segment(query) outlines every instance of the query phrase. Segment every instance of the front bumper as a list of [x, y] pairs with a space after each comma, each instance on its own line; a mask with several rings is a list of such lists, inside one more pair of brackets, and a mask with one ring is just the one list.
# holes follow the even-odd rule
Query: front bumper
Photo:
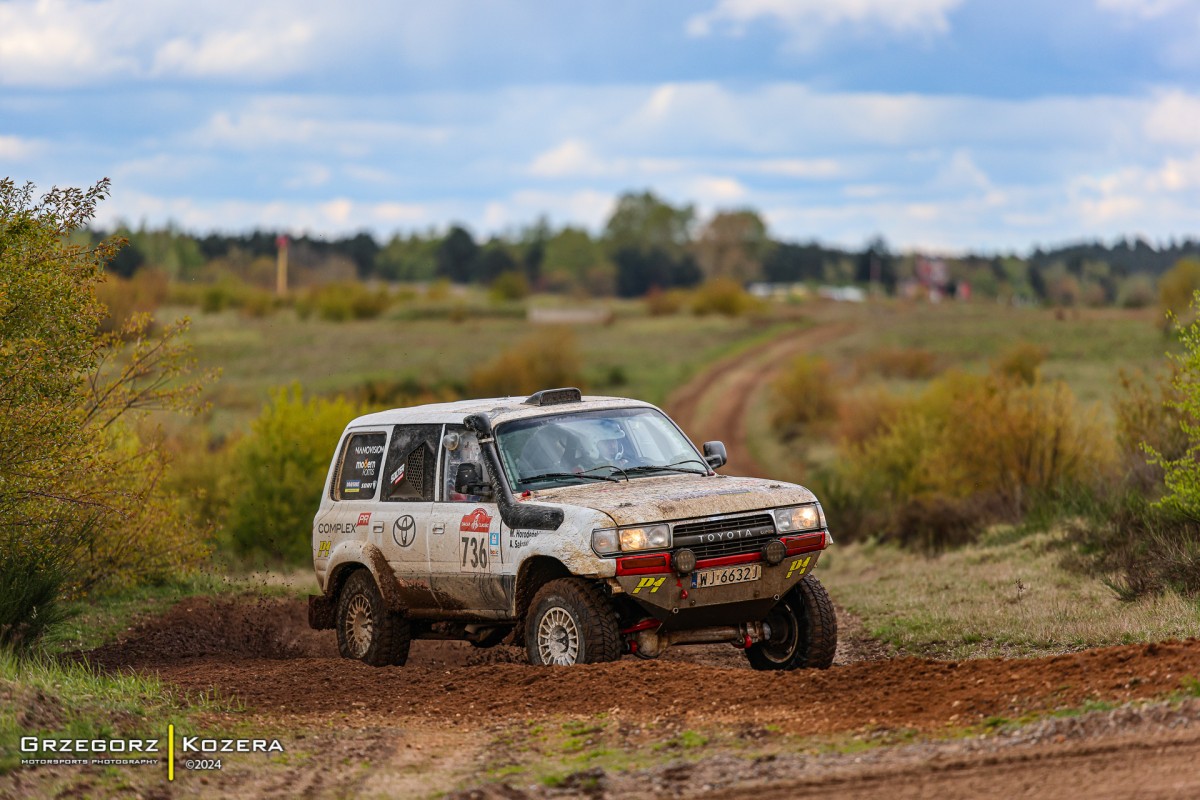
[[698, 588], [692, 588], [692, 574], [681, 576], [670, 570], [632, 574], [618, 574], [614, 579], [622, 591], [660, 622], [663, 631], [688, 629], [721, 625], [735, 625], [764, 619], [772, 608], [805, 576], [813, 572], [827, 539], [823, 535], [789, 554], [779, 564], [770, 565], [757, 554], [697, 561], [695, 572], [740, 565], [761, 564], [762, 571], [760, 579], [731, 584]]

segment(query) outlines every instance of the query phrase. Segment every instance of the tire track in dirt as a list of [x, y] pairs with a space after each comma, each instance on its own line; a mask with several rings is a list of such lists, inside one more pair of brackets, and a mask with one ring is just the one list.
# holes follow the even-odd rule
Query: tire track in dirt
[[978, 725], [990, 717], [1018, 718], [1095, 701], [1120, 702], [1157, 697], [1181, 689], [1187, 677], [1200, 674], [1200, 640], [1103, 648], [1045, 658], [941, 661], [908, 657], [846, 664], [825, 671], [761, 672], [680, 661], [643, 661], [630, 657], [613, 663], [549, 669], [517, 663], [463, 663], [462, 654], [485, 654], [443, 642], [415, 641], [411, 661], [406, 667], [376, 668], [331, 656], [333, 633], [305, 630], [304, 605], [300, 600], [194, 599], [145, 624], [121, 642], [89, 652], [89, 660], [108, 669], [150, 672], [189, 691], [212, 691], [239, 698], [251, 711], [329, 720], [353, 711], [356, 724], [475, 725], [567, 714], [588, 716], [603, 713], [625, 720], [673, 719], [695, 725], [775, 725], [790, 733], [819, 734], [887, 730], [929, 731]]
[[669, 397], [666, 404], [668, 412], [695, 441], [719, 440], [726, 443], [729, 459], [724, 470], [731, 474], [771, 478], [770, 470], [755, 459], [748, 446], [748, 414], [758, 393], [766, 389], [776, 374], [793, 358], [803, 352], [819, 350], [821, 346], [846, 334], [852, 327], [844, 323], [830, 323], [786, 332], [765, 343], [722, 359], [689, 381]]

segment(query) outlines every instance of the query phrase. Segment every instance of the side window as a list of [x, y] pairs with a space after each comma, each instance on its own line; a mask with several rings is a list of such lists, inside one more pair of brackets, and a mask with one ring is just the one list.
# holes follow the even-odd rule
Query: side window
[[467, 431], [463, 426], [447, 425], [446, 430], [447, 438], [457, 436], [457, 445], [454, 449], [444, 448], [443, 485], [442, 499], [447, 502], [477, 503], [481, 501], [480, 496], [461, 494], [454, 491], [454, 479], [458, 466], [463, 463], [472, 462], [479, 464], [485, 477], [490, 474], [487, 467], [483, 462], [479, 444], [475, 434]]
[[354, 434], [348, 438], [333, 489], [335, 500], [368, 500], [374, 498], [379, 482], [380, 469], [385, 447], [386, 433], [372, 433]]
[[382, 500], [395, 502], [433, 501], [436, 476], [436, 453], [442, 425], [403, 425], [395, 427], [388, 453], [383, 479], [384, 487]]

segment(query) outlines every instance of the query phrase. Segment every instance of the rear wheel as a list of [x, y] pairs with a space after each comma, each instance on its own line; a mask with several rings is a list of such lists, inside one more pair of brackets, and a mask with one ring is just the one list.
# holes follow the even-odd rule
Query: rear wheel
[[411, 639], [409, 623], [403, 615], [387, 608], [370, 572], [360, 568], [348, 578], [340, 593], [336, 613], [336, 627], [339, 652], [344, 657], [359, 660], [371, 666], [403, 665], [407, 660]]
[[548, 582], [534, 597], [525, 627], [528, 660], [535, 665], [565, 665], [614, 661], [621, 656], [621, 642], [615, 610], [597, 585], [577, 578], [564, 578]]
[[792, 670], [800, 668], [825, 669], [832, 665], [837, 643], [837, 626], [835, 610], [827, 592], [816, 578], [810, 575], [803, 578], [770, 613], [765, 621], [771, 632], [770, 638], [753, 645], [745, 651], [751, 666], [758, 670]]

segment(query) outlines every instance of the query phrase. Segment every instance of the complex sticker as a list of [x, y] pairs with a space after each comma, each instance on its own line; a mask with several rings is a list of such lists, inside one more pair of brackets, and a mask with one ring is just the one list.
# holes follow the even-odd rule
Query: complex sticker
[[415, 522], [413, 517], [409, 515], [404, 515], [394, 521], [392, 528], [392, 536], [397, 545], [403, 548], [409, 547], [415, 540]]

